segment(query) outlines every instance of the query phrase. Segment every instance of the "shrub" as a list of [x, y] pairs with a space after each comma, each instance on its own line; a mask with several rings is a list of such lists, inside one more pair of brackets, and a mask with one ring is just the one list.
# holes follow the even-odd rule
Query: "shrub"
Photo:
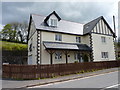
[[78, 63], [78, 61], [74, 61], [74, 63]]

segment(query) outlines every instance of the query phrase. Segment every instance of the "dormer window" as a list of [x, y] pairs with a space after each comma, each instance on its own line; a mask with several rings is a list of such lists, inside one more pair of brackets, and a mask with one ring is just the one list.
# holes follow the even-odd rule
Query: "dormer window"
[[51, 19], [51, 26], [57, 26], [57, 19]]
[[44, 21], [46, 24], [47, 25], [53, 27], [51, 26], [56, 27], [58, 26], [58, 23], [61, 19], [55, 11], [54, 11], [46, 17]]

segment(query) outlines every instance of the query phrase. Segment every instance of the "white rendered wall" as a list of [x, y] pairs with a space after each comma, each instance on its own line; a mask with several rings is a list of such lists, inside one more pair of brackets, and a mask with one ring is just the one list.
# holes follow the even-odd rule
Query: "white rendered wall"
[[[32, 59], [32, 64], [36, 64], [37, 56], [37, 32], [35, 26], [34, 28], [34, 23], [32, 23], [31, 26], [30, 31], [32, 31], [30, 35], [32, 35], [29, 40], [28, 43], [28, 63], [29, 65], [31, 61], [29, 59], [30, 56]], [[32, 51], [29, 50], [30, 45], [32, 42]]]
[[[76, 35], [74, 35], [62, 34], [62, 41], [55, 41], [55, 34], [61, 34], [59, 33], [49, 32], [41, 31], [41, 38], [42, 42], [41, 46], [42, 44], [41, 53], [41, 61], [42, 59], [41, 64], [50, 64], [50, 54], [46, 51], [44, 46], [43, 45], [43, 41], [58, 42], [72, 43], [76, 43]], [[53, 54], [53, 64], [66, 63], [66, 58], [64, 53], [62, 53], [62, 60], [56, 60], [55, 58], [55, 54]], [[81, 38], [81, 43], [83, 44], [87, 44], [89, 46], [90, 45], [89, 36], [88, 35], [86, 36], [80, 36]], [[72, 51], [69, 53], [70, 57], [68, 57], [68, 63], [72, 63], [77, 60], [74, 59], [74, 53], [76, 53]]]
[[[115, 52], [114, 48], [113, 37], [111, 36], [102, 35], [98, 34], [92, 34], [91, 33], [92, 37], [93, 51], [94, 61], [104, 61], [115, 60]], [[108, 52], [108, 58], [106, 58], [106, 59], [101, 57], [101, 52]], [[101, 36], [107, 37], [106, 38], [106, 43], [102, 43], [101, 40]]]

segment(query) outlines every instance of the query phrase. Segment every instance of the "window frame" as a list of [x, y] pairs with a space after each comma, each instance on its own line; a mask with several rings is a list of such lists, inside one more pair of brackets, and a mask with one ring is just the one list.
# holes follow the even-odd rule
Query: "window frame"
[[79, 60], [80, 54], [81, 53], [74, 53], [74, 58], [75, 60]]
[[55, 34], [55, 41], [62, 41], [62, 34]]
[[108, 53], [109, 52], [101, 52], [101, 58], [105, 59], [109, 58]]
[[102, 43], [106, 43], [106, 37], [102, 36], [101, 37], [101, 41]]
[[51, 19], [50, 22], [51, 26], [56, 27], [57, 27], [57, 19]]
[[55, 52], [55, 60], [62, 60], [62, 52]]
[[76, 43], [81, 43], [81, 37], [77, 36], [76, 37]]

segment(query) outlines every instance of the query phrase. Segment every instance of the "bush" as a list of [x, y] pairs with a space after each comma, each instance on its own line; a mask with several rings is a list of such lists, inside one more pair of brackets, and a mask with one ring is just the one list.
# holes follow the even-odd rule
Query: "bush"
[[78, 61], [74, 61], [74, 63], [78, 63]]

